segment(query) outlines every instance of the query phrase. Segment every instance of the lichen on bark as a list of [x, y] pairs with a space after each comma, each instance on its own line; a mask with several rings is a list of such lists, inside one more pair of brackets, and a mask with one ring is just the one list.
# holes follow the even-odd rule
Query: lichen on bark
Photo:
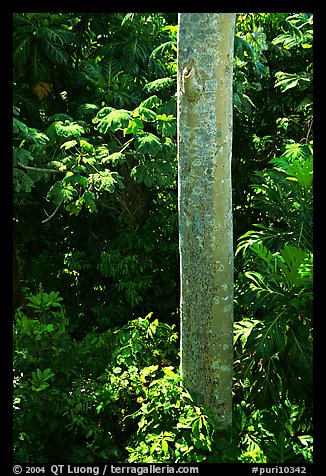
[[232, 410], [233, 320], [233, 263], [231, 158], [232, 136], [232, 69], [235, 14], [217, 13], [181, 13], [179, 17], [178, 62], [178, 146], [179, 168], [179, 240], [181, 267], [181, 371], [184, 383], [197, 401], [213, 409], [218, 425], [225, 428], [231, 424]]

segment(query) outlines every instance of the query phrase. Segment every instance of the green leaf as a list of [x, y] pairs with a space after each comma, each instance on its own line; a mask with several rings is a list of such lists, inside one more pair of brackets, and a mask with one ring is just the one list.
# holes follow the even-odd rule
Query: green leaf
[[157, 124], [156, 122], [157, 131], [162, 134], [163, 137], [168, 137], [175, 136], [176, 132], [176, 118], [172, 115], [167, 116], [166, 114], [160, 114], [162, 115], [157, 115]]
[[16, 192], [19, 192], [23, 191], [27, 193], [31, 192], [31, 191], [34, 186], [34, 182], [30, 177], [30, 176], [23, 171], [16, 168], [14, 168], [13, 173], [13, 182], [14, 188]]
[[166, 78], [161, 78], [148, 83], [144, 86], [144, 89], [148, 92], [150, 93], [154, 91], [159, 91], [163, 89], [172, 85], [173, 83], [173, 79], [169, 77], [164, 77]]
[[113, 132], [127, 127], [131, 118], [131, 114], [128, 110], [122, 109], [118, 110], [110, 107], [106, 107], [101, 109], [93, 120], [93, 124], [97, 124], [97, 127], [101, 133], [105, 134], [109, 129]]
[[148, 108], [141, 105], [135, 109], [133, 113], [133, 117], [139, 117], [144, 121], [151, 122], [156, 120], [157, 115], [155, 112]]
[[264, 359], [269, 358], [273, 355], [281, 351], [285, 348], [287, 341], [287, 335], [288, 321], [286, 318], [285, 311], [277, 313], [276, 315], [271, 315], [263, 322], [259, 322], [254, 326], [248, 339], [248, 344], [256, 351], [258, 356]]
[[18, 133], [20, 131], [25, 132], [23, 133], [28, 134], [28, 130], [29, 130], [27, 126], [16, 118], [13, 118], [13, 131], [14, 133]]
[[280, 305], [285, 305], [287, 301], [287, 292], [273, 279], [267, 280], [265, 276], [255, 271], [248, 271], [243, 274], [250, 280], [249, 289], [247, 293], [246, 301], [250, 302], [253, 308], [255, 309], [263, 307], [270, 308]]
[[253, 329], [260, 321], [252, 319], [246, 319], [244, 320], [238, 321], [234, 323], [234, 344], [235, 344], [239, 341], [241, 342], [242, 348], [243, 349], [245, 348], [248, 338], [250, 335]]
[[27, 165], [29, 161], [33, 161], [33, 157], [31, 153], [27, 150], [23, 148], [15, 148], [14, 147], [13, 152], [14, 165], [18, 165], [18, 162], [24, 165]]
[[83, 187], [86, 187], [88, 183], [88, 181], [86, 177], [81, 175], [77, 173], [73, 173], [72, 171], [68, 171], [62, 181], [63, 185], [65, 186], [69, 184], [73, 186], [79, 184]]
[[87, 103], [80, 105], [77, 110], [78, 114], [80, 114], [83, 118], [91, 114], [95, 114], [99, 109], [99, 106], [95, 104], [90, 103]]
[[245, 58], [245, 52], [247, 56], [253, 59], [254, 59], [255, 55], [254, 47], [243, 38], [238, 35], [236, 35], [234, 39], [234, 45], [235, 55], [236, 55], [242, 60], [246, 59]]
[[65, 150], [67, 150], [76, 146], [78, 142], [74, 139], [73, 140], [67, 141], [63, 143], [60, 147], [61, 148]]
[[119, 188], [123, 188], [123, 184], [120, 177], [117, 172], [112, 172], [107, 169], [103, 171], [95, 174], [90, 174], [88, 178], [88, 182], [98, 191], [107, 191], [112, 193], [115, 189], [115, 185], [119, 185]]
[[176, 373], [171, 370], [175, 368], [172, 366], [168, 366], [170, 367], [164, 367], [163, 370], [164, 374], [169, 377], [175, 379], [178, 377]]
[[147, 132], [137, 136], [135, 144], [137, 149], [139, 153], [144, 154], [148, 153], [147, 154], [151, 156], [156, 156], [158, 152], [162, 149], [162, 145], [158, 137], [151, 133]]
[[48, 122], [65, 121], [73, 122], [73, 118], [70, 116], [66, 114], [62, 113], [57, 113], [53, 115], [52, 115], [48, 118]]
[[157, 97], [159, 96], [153, 95], [151, 96], [140, 103], [140, 106], [144, 106], [143, 107], [152, 109], [152, 108], [160, 106], [162, 104], [162, 100]]
[[85, 132], [83, 127], [75, 122], [71, 122], [70, 120], [63, 121], [56, 121], [52, 123], [45, 131], [47, 136], [54, 141], [58, 138], [60, 138], [62, 142], [63, 138], [70, 139], [80, 139], [82, 134]]
[[110, 162], [113, 167], [119, 165], [120, 165], [125, 162], [126, 158], [125, 154], [124, 154], [121, 152], [114, 152], [114, 153], [107, 155], [109, 156], [104, 157], [101, 159], [101, 163], [104, 164]]
[[290, 245], [286, 245], [281, 251], [280, 249], [280, 254], [284, 261], [279, 260], [278, 265], [284, 274], [286, 278], [288, 286], [292, 287], [299, 283], [301, 279], [301, 277], [299, 273], [299, 269], [302, 264], [307, 256], [307, 251]]
[[88, 208], [91, 213], [95, 212], [97, 209], [95, 201], [95, 197], [94, 193], [88, 190], [86, 190], [83, 194], [81, 198], [84, 200], [86, 208]]
[[79, 144], [83, 152], [86, 152], [95, 153], [95, 149], [94, 145], [84, 139], [81, 139], [79, 142]]
[[166, 455], [168, 454], [169, 450], [168, 442], [167, 440], [163, 438], [162, 441], [162, 447], [163, 451], [165, 454]]
[[300, 86], [300, 89], [305, 89], [309, 87], [311, 83], [311, 76], [305, 72], [301, 73], [287, 73], [280, 71], [275, 74], [276, 79], [275, 86], [276, 87], [280, 86], [281, 92], [285, 92], [290, 89]]
[[141, 119], [138, 117], [134, 117], [129, 123], [127, 128], [124, 129], [124, 135], [131, 134], [137, 135], [141, 130], [142, 131], [144, 127], [142, 119]]

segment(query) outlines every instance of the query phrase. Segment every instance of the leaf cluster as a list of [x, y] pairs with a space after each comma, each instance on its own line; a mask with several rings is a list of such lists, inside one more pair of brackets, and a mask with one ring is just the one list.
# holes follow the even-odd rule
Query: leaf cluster
[[[53, 462], [57, 459], [61, 462], [90, 462], [113, 461], [146, 462], [203, 461], [211, 451], [215, 427], [210, 415], [200, 407], [195, 405], [187, 391], [181, 386], [181, 380], [175, 367], [177, 335], [173, 327], [152, 318], [151, 314], [145, 317], [132, 320], [125, 326], [102, 333], [93, 332], [77, 343], [68, 337], [64, 308], [57, 309], [60, 299], [57, 293], [46, 294], [43, 290], [37, 295], [30, 297], [34, 312], [40, 310], [43, 314], [33, 314], [28, 317], [19, 310], [15, 326], [15, 387], [14, 394], [15, 416], [15, 461]], [[60, 443], [51, 447], [59, 431]], [[61, 328], [52, 324], [56, 320], [62, 320]], [[48, 334], [52, 334], [52, 342], [50, 347]], [[35, 335], [41, 338], [35, 340]]]
[[[237, 301], [244, 316], [235, 325], [235, 341], [240, 361], [244, 356], [241, 366], [242, 378], [250, 381], [249, 395], [259, 405], [265, 407], [288, 397], [292, 401], [308, 401], [311, 397], [312, 367], [312, 268], [313, 260], [311, 236], [311, 200], [312, 202], [310, 155], [294, 156], [284, 154], [281, 159], [273, 160], [277, 170], [268, 170], [260, 173], [261, 183], [254, 186], [257, 197], [256, 206], [265, 211], [264, 223], [240, 237], [237, 253], [242, 253], [244, 271], [239, 275]], [[302, 152], [303, 146], [296, 149]], [[290, 150], [294, 150], [293, 143]]]

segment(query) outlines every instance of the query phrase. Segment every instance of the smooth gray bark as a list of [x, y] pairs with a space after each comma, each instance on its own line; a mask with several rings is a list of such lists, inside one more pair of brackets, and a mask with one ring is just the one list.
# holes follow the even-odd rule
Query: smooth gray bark
[[213, 410], [218, 425], [222, 428], [228, 428], [232, 420], [233, 319], [233, 242], [231, 165], [232, 139], [232, 102], [233, 50], [235, 13], [180, 13], [179, 17], [178, 44], [178, 146], [179, 168], [179, 243], [181, 264], [181, 372], [183, 383], [197, 402]]

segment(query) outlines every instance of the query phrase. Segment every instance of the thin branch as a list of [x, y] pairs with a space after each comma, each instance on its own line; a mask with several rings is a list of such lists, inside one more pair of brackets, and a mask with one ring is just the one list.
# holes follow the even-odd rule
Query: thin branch
[[130, 140], [125, 143], [123, 147], [119, 152], [122, 153], [130, 144], [134, 139], [134, 138], [133, 136]]
[[52, 169], [47, 169], [43, 168], [35, 167], [28, 166], [21, 163], [18, 164], [18, 165], [23, 168], [27, 169], [28, 170], [39, 172], [50, 173], [61, 173], [63, 172], [58, 170]]
[[45, 219], [41, 221], [43, 222], [41, 223], [45, 223], [52, 219], [59, 209], [59, 208], [61, 205], [63, 201], [63, 198], [65, 197], [62, 197], [59, 203], [53, 213]]

